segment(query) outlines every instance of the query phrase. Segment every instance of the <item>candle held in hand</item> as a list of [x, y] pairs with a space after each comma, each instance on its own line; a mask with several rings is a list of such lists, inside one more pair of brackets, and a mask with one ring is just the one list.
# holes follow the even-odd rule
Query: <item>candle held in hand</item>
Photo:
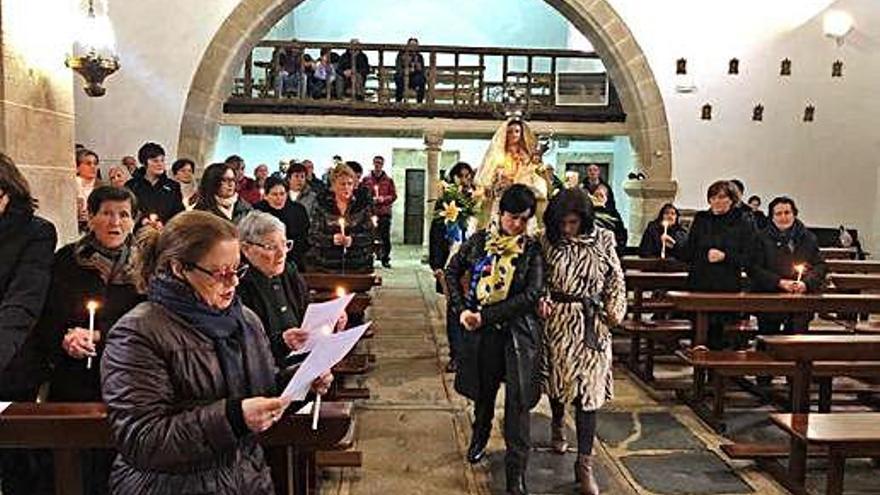
[[[661, 259], [665, 259], [666, 257], [666, 242], [661, 237]], [[668, 228], [669, 224], [666, 220], [662, 221], [663, 232], [663, 236], [669, 235], [668, 234]]]
[[343, 237], [345, 237], [345, 219], [342, 217], [340, 217], [338, 223], [340, 228], [340, 232]]
[[[93, 346], [94, 342], [95, 322], [95, 315], [98, 305], [99, 304], [95, 301], [92, 300], [87, 302], [86, 307], [89, 313], [89, 334], [90, 342]], [[91, 355], [87, 359], [87, 369], [91, 369], [92, 359]]]
[[802, 281], [802, 277], [806, 267], [802, 264], [799, 264], [794, 266], [794, 268], [797, 273], [797, 277], [796, 282], [800, 283]]
[[339, 298], [344, 297], [346, 294], [346, 290], [342, 287], [341, 286], [336, 288], [335, 293], [336, 297]]

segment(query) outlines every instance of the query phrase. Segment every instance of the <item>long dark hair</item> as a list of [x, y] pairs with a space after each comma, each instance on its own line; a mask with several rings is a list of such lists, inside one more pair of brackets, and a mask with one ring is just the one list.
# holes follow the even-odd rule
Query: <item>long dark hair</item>
[[220, 187], [222, 178], [227, 170], [235, 171], [232, 166], [226, 163], [213, 163], [206, 168], [202, 176], [199, 186], [200, 204], [207, 209], [216, 207], [216, 201], [215, 197]]
[[585, 192], [579, 188], [562, 189], [550, 202], [543, 216], [545, 230], [548, 240], [555, 245], [563, 238], [561, 224], [567, 215], [576, 214], [580, 219], [580, 235], [591, 233], [594, 228], [595, 218], [592, 203]]
[[18, 212], [27, 214], [31, 214], [38, 208], [38, 201], [32, 196], [29, 184], [24, 176], [18, 169], [12, 159], [6, 155], [0, 152], [0, 188], [9, 198], [9, 202], [6, 209], [7, 212]]
[[666, 203], [661, 207], [655, 220], [658, 225], [662, 225], [664, 215], [666, 211], [670, 209], [674, 210], [676, 216], [676, 220], [674, 225], [680, 225], [681, 221], [681, 214], [678, 208], [671, 203]]

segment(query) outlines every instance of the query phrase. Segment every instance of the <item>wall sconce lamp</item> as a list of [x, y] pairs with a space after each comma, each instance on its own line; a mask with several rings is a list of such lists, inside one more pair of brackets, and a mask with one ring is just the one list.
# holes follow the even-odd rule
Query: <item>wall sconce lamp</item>
[[843, 46], [846, 37], [852, 32], [854, 26], [854, 21], [851, 15], [845, 11], [835, 10], [830, 10], [825, 15], [823, 19], [823, 30], [825, 35], [835, 40], [838, 46]]
[[107, 93], [103, 83], [106, 78], [119, 70], [120, 66], [118, 58], [115, 52], [115, 39], [112, 27], [106, 13], [106, 0], [104, 4], [103, 15], [97, 15], [95, 11], [94, 0], [88, 0], [88, 11], [79, 21], [73, 52], [66, 58], [65, 65], [81, 76], [84, 81], [84, 90], [89, 97], [99, 97]]

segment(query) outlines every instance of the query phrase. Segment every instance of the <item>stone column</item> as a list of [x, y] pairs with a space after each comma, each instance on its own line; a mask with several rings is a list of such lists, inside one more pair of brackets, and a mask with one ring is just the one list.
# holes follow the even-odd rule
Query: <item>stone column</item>
[[427, 156], [426, 179], [426, 190], [425, 225], [423, 241], [423, 245], [427, 247], [430, 229], [435, 203], [438, 197], [439, 179], [439, 169], [441, 154], [441, 148], [444, 137], [443, 132], [438, 130], [425, 132], [424, 140]]
[[659, 180], [628, 180], [624, 182], [624, 190], [630, 198], [630, 216], [628, 225], [629, 233], [629, 245], [638, 245], [647, 223], [655, 218], [661, 206], [665, 203], [674, 201], [677, 189], [677, 182], [673, 180], [657, 179]]
[[66, 31], [49, 19], [56, 18], [61, 22], [68, 23], [70, 9], [68, 0], [42, 0], [38, 2], [14, 0], [0, 0], [0, 30], [2, 37], [0, 44], [0, 130], [0, 150], [12, 158], [27, 179], [34, 195], [39, 201], [38, 214], [52, 221], [58, 230], [60, 244], [77, 238], [75, 169], [74, 160], [74, 113], [72, 72], [64, 66], [65, 55], [72, 49], [70, 40], [62, 34]]

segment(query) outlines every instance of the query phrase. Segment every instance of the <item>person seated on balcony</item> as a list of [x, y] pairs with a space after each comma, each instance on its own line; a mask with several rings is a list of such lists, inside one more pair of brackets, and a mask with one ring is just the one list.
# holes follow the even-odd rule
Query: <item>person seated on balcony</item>
[[328, 48], [322, 48], [320, 58], [315, 64], [313, 72], [309, 81], [309, 93], [312, 98], [317, 99], [328, 97], [327, 91], [331, 91], [334, 87], [337, 77], [336, 68], [332, 61], [332, 51]]
[[337, 94], [344, 97], [351, 88], [354, 88], [353, 97], [359, 101], [365, 100], [364, 89], [364, 84], [371, 70], [370, 64], [366, 55], [360, 50], [360, 44], [358, 39], [352, 39], [350, 45], [340, 58], [337, 68], [337, 72], [339, 76], [336, 81], [337, 87]]
[[416, 98], [418, 103], [422, 103], [424, 100], [426, 85], [425, 65], [424, 58], [418, 51], [418, 42], [417, 38], [410, 38], [407, 43], [406, 48], [396, 56], [395, 68], [396, 101], [401, 102], [403, 98], [405, 90], [410, 89], [416, 91]]
[[354, 194], [358, 180], [355, 173], [346, 163], [335, 166], [331, 174], [331, 190], [321, 196], [310, 217], [310, 240], [312, 244], [309, 259], [307, 263], [308, 267], [319, 271], [355, 271], [368, 272], [373, 270], [373, 241], [374, 229], [372, 221], [370, 204], [361, 196]]
[[286, 47], [277, 47], [273, 56], [273, 65], [276, 69], [275, 86], [275, 91], [276, 97], [280, 98], [284, 96], [289, 97], [300, 97], [304, 94], [305, 88], [305, 84], [303, 68], [303, 55], [301, 50], [298, 45]]

